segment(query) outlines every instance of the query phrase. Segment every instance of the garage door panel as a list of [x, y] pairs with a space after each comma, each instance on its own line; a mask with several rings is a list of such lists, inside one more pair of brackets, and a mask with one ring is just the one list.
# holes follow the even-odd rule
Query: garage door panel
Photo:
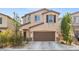
[[34, 35], [33, 39], [35, 40], [33, 41], [54, 41], [55, 39], [55, 32], [34, 32], [34, 34], [32, 35]]

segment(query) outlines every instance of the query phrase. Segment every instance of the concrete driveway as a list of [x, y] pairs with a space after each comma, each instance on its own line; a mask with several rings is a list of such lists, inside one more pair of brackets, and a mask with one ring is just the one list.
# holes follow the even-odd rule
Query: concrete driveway
[[8, 48], [0, 49], [1, 50], [9, 50], [10, 52], [10, 50], [14, 51], [19, 50], [44, 50], [42, 51], [51, 50], [49, 51], [54, 50], [79, 50], [79, 46], [74, 45], [70, 46], [61, 44], [53, 41], [33, 41], [35, 42], [30, 42], [27, 44], [22, 48]]

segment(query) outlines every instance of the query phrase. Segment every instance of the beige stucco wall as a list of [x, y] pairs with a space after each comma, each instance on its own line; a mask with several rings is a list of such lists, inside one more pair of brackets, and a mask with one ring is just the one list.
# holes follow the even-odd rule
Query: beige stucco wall
[[72, 16], [72, 20], [73, 30], [75, 31], [79, 31], [79, 23], [75, 23], [74, 21], [74, 19], [75, 21], [74, 16], [79, 16], [79, 13], [74, 14], [70, 15]]
[[57, 25], [56, 24], [52, 24], [44, 23], [46, 24], [39, 25], [30, 29], [32, 31], [56, 31], [57, 29]]
[[26, 24], [28, 25], [21, 26], [19, 30], [22, 31], [24, 29], [29, 29], [29, 28], [31, 24]]
[[45, 17], [41, 14], [48, 11], [46, 10], [42, 10], [44, 11], [40, 11], [36, 13], [32, 14], [31, 15], [31, 25], [37, 24], [35, 21], [35, 16], [38, 15], [40, 16], [40, 22], [38, 23], [43, 22], [43, 17]]
[[26, 15], [28, 16], [23, 17], [23, 24], [27, 23], [31, 20], [28, 20], [28, 17], [30, 17], [30, 15]]
[[76, 16], [79, 16], [79, 13], [74, 14], [70, 15], [72, 16], [72, 24], [75, 25], [79, 25], [79, 24], [74, 23], [75, 18], [74, 20], [75, 15]]
[[[43, 22], [43, 16], [42, 13], [47, 12], [47, 10], [43, 10], [38, 12], [40, 12], [32, 13], [32, 14], [30, 14], [30, 22], [31, 22], [30, 26], [33, 26], [33, 25], [38, 24], [35, 22], [35, 15], [39, 15], [40, 16], [40, 22], [38, 23]], [[29, 22], [28, 17], [29, 17], [29, 15], [28, 15], [23, 18], [23, 24], [25, 19], [26, 20], [26, 23]], [[26, 18], [26, 19], [25, 18]]]
[[[25, 29], [27, 29], [31, 26], [38, 24], [38, 23], [35, 22], [35, 15], [40, 15], [40, 22], [39, 23], [43, 22], [43, 17], [42, 13], [47, 12], [47, 10], [42, 10], [44, 11], [40, 11], [32, 14], [30, 14], [30, 22], [32, 23], [22, 26], [21, 28], [20, 26], [20, 30]], [[27, 23], [28, 22], [29, 22], [28, 18], [29, 16], [28, 14], [27, 16], [23, 17], [23, 24]], [[26, 22], [25, 23], [25, 21], [26, 21]]]
[[[15, 30], [15, 25], [13, 24], [13, 20], [10, 18], [4, 15], [0, 14], [0, 17], [2, 17], [2, 24], [0, 24], [0, 30], [2, 31], [6, 30], [6, 29]], [[5, 29], [2, 28], [7, 28]]]
[[15, 31], [16, 27], [14, 26], [16, 26], [13, 20], [14, 19], [11, 19], [7, 18], [8, 29]]
[[7, 27], [8, 26], [7, 23], [7, 17], [3, 16], [5, 15], [0, 14], [0, 16], [2, 19], [2, 24], [0, 24], [0, 27]]
[[[54, 12], [50, 12], [43, 14], [41, 14], [48, 11], [46, 10], [44, 10], [39, 12], [31, 14], [30, 15], [30, 22], [32, 23], [22, 26], [21, 28], [20, 26], [20, 31], [23, 31], [23, 29], [28, 29], [30, 31], [26, 31], [27, 35], [28, 38], [29, 36], [32, 37], [33, 39], [33, 32], [36, 31], [55, 31], [55, 36], [58, 37], [58, 33], [59, 27], [58, 27], [60, 23], [58, 21], [59, 16], [58, 18], [59, 15], [58, 14]], [[53, 22], [49, 24], [47, 23], [46, 22], [46, 15], [56, 15], [56, 23], [53, 23]], [[38, 23], [35, 22], [35, 15], [39, 15], [40, 17], [40, 22]], [[44, 22], [42, 23], [45, 23], [31, 28], [28, 28], [37, 24]], [[27, 20], [28, 20], [27, 16], [26, 19]], [[24, 19], [25, 19], [25, 18], [24, 17]], [[31, 35], [29, 35], [29, 34], [30, 34]]]
[[[39, 11], [41, 12], [34, 13], [30, 15], [30, 21], [31, 23], [23, 26], [19, 28], [21, 29], [19, 30], [24, 29], [29, 29], [29, 27], [30, 27], [37, 24], [44, 22], [44, 26], [46, 26], [45, 30], [46, 29], [48, 29], [48, 27], [53, 28], [51, 27], [56, 27], [52, 29], [55, 30], [53, 29], [57, 28], [58, 24], [58, 17], [59, 15], [57, 13], [51, 12], [45, 14], [41, 14], [48, 11], [46, 10], [43, 11]], [[46, 15], [56, 15], [56, 23], [52, 23], [50, 24], [46, 23]], [[35, 15], [40, 15], [40, 22], [36, 23], [38, 22], [35, 22]], [[27, 16], [26, 19], [27, 20], [28, 20]], [[38, 25], [37, 27], [39, 27]], [[25, 20], [25, 19], [24, 18], [24, 20]]]

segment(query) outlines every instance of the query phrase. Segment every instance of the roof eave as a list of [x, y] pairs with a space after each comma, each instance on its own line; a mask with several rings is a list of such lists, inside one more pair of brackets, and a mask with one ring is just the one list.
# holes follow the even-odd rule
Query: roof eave
[[50, 12], [53, 12], [59, 15], [60, 15], [60, 13], [55, 11], [49, 11], [41, 14], [45, 14]]
[[47, 10], [48, 12], [48, 9], [46, 8], [44, 8], [39, 10], [26, 14], [23, 16], [22, 17], [22, 18], [28, 15], [38, 12], [42, 10]]
[[79, 13], [79, 11], [72, 13], [70, 14], [73, 15]]

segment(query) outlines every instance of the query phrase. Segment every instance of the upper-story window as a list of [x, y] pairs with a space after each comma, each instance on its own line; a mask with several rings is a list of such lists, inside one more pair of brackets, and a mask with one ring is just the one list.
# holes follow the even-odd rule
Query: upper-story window
[[49, 23], [53, 23], [51, 22], [55, 23], [56, 21], [56, 15], [47, 15], [46, 18], [46, 22]]
[[0, 16], [0, 24], [2, 24], [2, 18]]
[[74, 23], [79, 23], [79, 16], [74, 16], [73, 24]]
[[40, 21], [40, 16], [35, 16], [35, 21], [38, 22]]

